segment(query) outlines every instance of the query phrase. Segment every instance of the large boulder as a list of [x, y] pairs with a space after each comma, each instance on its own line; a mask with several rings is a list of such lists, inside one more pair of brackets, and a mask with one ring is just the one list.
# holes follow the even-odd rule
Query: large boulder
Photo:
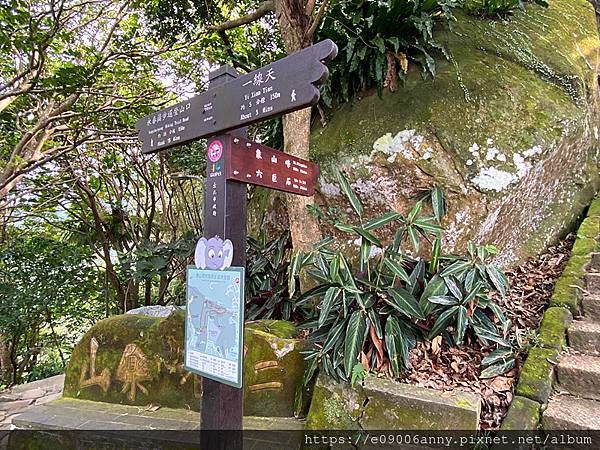
[[[184, 311], [175, 311], [167, 317], [160, 317], [137, 314], [127, 314], [113, 317], [97, 322], [85, 335], [74, 349], [65, 376], [63, 396], [89, 400], [142, 406], [151, 405], [200, 410], [201, 378], [183, 369]], [[292, 323], [283, 321], [258, 321], [246, 324], [244, 336], [244, 411], [246, 415], [265, 416], [293, 416], [296, 391], [302, 386], [305, 363], [301, 350], [305, 349], [306, 341], [295, 338], [297, 330]]]
[[436, 78], [423, 77], [416, 65], [408, 74], [405, 84], [394, 93], [384, 92], [382, 99], [373, 93], [334, 112], [326, 126], [312, 130], [311, 158], [322, 165], [319, 203], [338, 205], [341, 198], [331, 168], [343, 166], [371, 215], [390, 210], [406, 213], [422, 193], [436, 185], [443, 187], [447, 202], [445, 243], [448, 250], [464, 250], [467, 240], [496, 244], [503, 250], [497, 262], [507, 265], [537, 253], [572, 228], [600, 185], [598, 141], [598, 56], [600, 47], [594, 10], [588, 0], [550, 0], [548, 9], [528, 3], [526, 12], [517, 12], [507, 20], [484, 20], [458, 12], [451, 30], [438, 30], [436, 37], [451, 55], [450, 61], [438, 58]]

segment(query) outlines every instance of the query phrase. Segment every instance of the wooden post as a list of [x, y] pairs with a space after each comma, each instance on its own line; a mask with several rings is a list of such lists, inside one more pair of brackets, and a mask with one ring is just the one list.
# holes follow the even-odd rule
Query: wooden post
[[[233, 242], [234, 253], [232, 266], [245, 267], [246, 259], [247, 190], [245, 184], [239, 182], [226, 180], [225, 172], [226, 158], [229, 153], [224, 146], [229, 145], [230, 140], [218, 136], [208, 139], [208, 150], [215, 143], [221, 146], [220, 158], [216, 159], [215, 154], [207, 155], [207, 166], [204, 199], [204, 234], [207, 239], [217, 235], [223, 239], [229, 239]], [[241, 431], [230, 433], [218, 433], [213, 430], [242, 430], [243, 406], [243, 390], [206, 378], [202, 378], [201, 420], [201, 449], [242, 449], [242, 438]], [[225, 83], [238, 76], [237, 71], [229, 66], [223, 66], [209, 75], [210, 87]], [[229, 134], [241, 137], [247, 137], [246, 128], [232, 130]]]

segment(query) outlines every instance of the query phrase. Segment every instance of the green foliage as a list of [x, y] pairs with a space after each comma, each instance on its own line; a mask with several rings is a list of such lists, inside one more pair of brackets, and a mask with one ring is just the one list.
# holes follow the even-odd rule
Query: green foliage
[[73, 336], [82, 328], [88, 326], [103, 313], [96, 271], [93, 266], [91, 254], [84, 248], [58, 240], [50, 236], [34, 235], [19, 238], [0, 249], [0, 333], [7, 342], [12, 357], [13, 369], [9, 382], [19, 383], [24, 375], [39, 376], [43, 371], [57, 372], [56, 362], [47, 361], [47, 369], [34, 368], [50, 347], [57, 352], [63, 352], [73, 344]]
[[289, 264], [292, 245], [289, 232], [284, 232], [274, 239], [268, 240], [266, 233], [262, 233], [258, 238], [248, 237], [246, 285], [246, 320], [270, 319], [299, 321], [306, 318], [307, 312], [302, 308], [297, 308], [293, 299], [290, 299], [288, 288], [288, 278]]
[[196, 238], [189, 230], [181, 238], [171, 242], [161, 242], [144, 240], [129, 253], [120, 257], [123, 272], [129, 277], [137, 281], [151, 281], [156, 277], [171, 277], [176, 270], [173, 266], [186, 265], [195, 248]]
[[351, 382], [352, 387], [358, 380], [363, 381], [365, 378], [366, 380], [367, 372], [364, 367], [361, 363], [356, 363], [352, 369]]
[[380, 1], [372, 0], [350, 1], [339, 0], [332, 3], [315, 40], [330, 38], [339, 45], [340, 53], [336, 59], [329, 64], [330, 77], [323, 89], [323, 99], [327, 106], [331, 106], [333, 101], [349, 101], [356, 93], [375, 85], [380, 93], [387, 79], [388, 83], [399, 74], [403, 79], [409, 59], [419, 63], [425, 72], [435, 76], [436, 68], [433, 54], [445, 52], [434, 37], [434, 26], [439, 21], [448, 21], [453, 19], [451, 8], [455, 6], [455, 0], [402, 0]]
[[[491, 18], [499, 16], [505, 16], [514, 12], [517, 10], [524, 10], [527, 0], [465, 0], [464, 5], [464, 9], [468, 12], [474, 14], [479, 14]], [[545, 0], [528, 0], [531, 2], [548, 8], [548, 2]]]
[[[316, 281], [317, 286], [295, 298], [295, 306], [313, 306], [313, 316], [304, 326], [311, 330], [309, 340], [315, 346], [307, 354], [313, 371], [317, 363], [329, 376], [348, 381], [356, 364], [360, 362], [366, 371], [386, 372], [397, 378], [408, 366], [408, 355], [418, 340], [431, 339], [441, 335], [451, 345], [473, 344], [477, 341], [484, 347], [498, 346], [502, 357], [486, 358], [484, 376], [508, 370], [514, 363], [511, 345], [505, 338], [511, 325], [500, 308], [487, 294], [496, 291], [505, 296], [508, 285], [503, 273], [488, 260], [496, 251], [494, 247], [469, 244], [466, 256], [443, 256], [438, 249], [436, 265], [414, 256], [426, 244], [441, 250], [441, 229], [438, 220], [443, 203], [441, 192], [435, 189], [430, 196], [435, 216], [423, 216], [424, 200], [418, 202], [406, 217], [399, 213], [391, 212], [365, 222], [362, 217], [364, 209], [345, 176], [340, 173], [338, 179], [340, 187], [357, 216], [358, 224], [336, 223], [336, 228], [360, 240], [360, 246], [356, 255], [349, 257], [347, 251], [333, 247], [333, 240], [328, 238], [315, 245], [315, 250], [307, 254], [299, 253], [293, 257], [290, 266], [290, 289], [294, 280], [303, 270]], [[392, 242], [387, 246], [375, 233], [383, 227], [396, 230]]]

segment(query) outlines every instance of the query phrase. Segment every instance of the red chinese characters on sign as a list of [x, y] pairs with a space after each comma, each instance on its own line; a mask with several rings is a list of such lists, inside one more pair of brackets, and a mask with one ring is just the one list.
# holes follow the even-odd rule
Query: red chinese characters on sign
[[319, 167], [313, 163], [287, 154], [269, 147], [238, 137], [230, 137], [229, 149], [231, 155], [227, 159], [226, 177], [229, 179], [291, 193], [307, 196], [313, 196], [319, 172]]

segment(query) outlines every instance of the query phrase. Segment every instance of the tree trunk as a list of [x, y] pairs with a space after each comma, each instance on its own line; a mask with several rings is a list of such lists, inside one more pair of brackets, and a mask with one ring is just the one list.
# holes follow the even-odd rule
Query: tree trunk
[[[287, 53], [291, 54], [312, 44], [312, 36], [308, 35], [311, 19], [306, 13], [303, 0], [280, 0], [275, 3], [276, 14]], [[309, 213], [307, 206], [314, 204], [313, 198], [287, 194], [287, 207], [293, 248], [295, 252], [312, 250], [312, 243], [322, 238], [317, 219]], [[311, 108], [306, 109], [291, 113], [283, 117], [284, 151], [294, 156], [309, 160], [309, 151]]]
[[5, 384], [10, 385], [12, 382], [13, 365], [11, 360], [9, 348], [8, 344], [9, 340], [7, 336], [3, 334], [0, 334], [0, 384]]

